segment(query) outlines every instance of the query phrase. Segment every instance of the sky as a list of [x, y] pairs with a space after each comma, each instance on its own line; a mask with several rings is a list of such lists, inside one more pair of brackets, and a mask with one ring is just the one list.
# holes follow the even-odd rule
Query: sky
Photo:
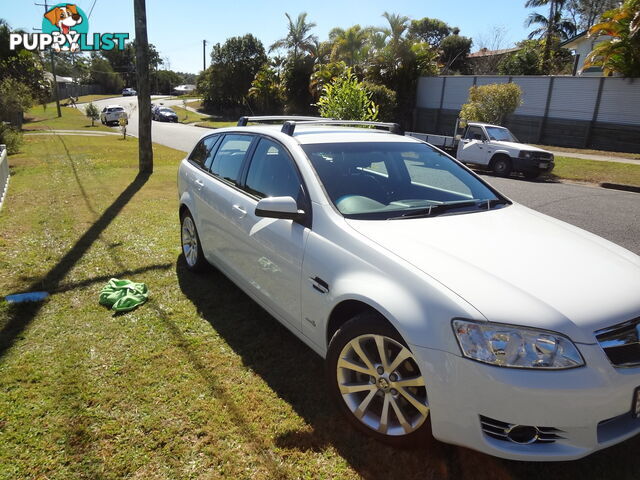
[[[149, 41], [155, 45], [165, 62], [165, 67], [177, 71], [197, 73], [203, 68], [203, 40], [207, 40], [207, 66], [212, 45], [224, 42], [227, 38], [251, 33], [263, 42], [266, 50], [275, 41], [287, 35], [286, 11], [294, 18], [301, 12], [308, 12], [307, 21], [317, 23], [312, 32], [322, 40], [326, 40], [331, 29], [335, 27], [347, 28], [355, 24], [363, 26], [384, 26], [386, 21], [381, 15], [386, 11], [408, 16], [413, 19], [428, 17], [441, 19], [450, 25], [459, 27], [462, 35], [474, 38], [472, 52], [483, 46], [491, 47], [492, 31], [497, 28], [503, 32], [503, 38], [497, 48], [507, 48], [524, 39], [531, 29], [525, 28], [524, 22], [531, 9], [524, 9], [525, 0], [423, 0], [419, 1], [399, 0], [370, 0], [366, 1], [344, 0], [326, 0], [310, 2], [299, 0], [224, 0], [146, 0]], [[89, 23], [89, 33], [127, 32], [132, 40], [135, 36], [133, 0], [75, 0], [76, 4], [88, 14], [93, 9]], [[41, 26], [44, 7], [34, 5], [45, 0], [0, 0], [0, 18], [4, 18], [12, 28], [19, 28], [30, 31]], [[49, 5], [55, 5], [60, 0], [49, 0]]]

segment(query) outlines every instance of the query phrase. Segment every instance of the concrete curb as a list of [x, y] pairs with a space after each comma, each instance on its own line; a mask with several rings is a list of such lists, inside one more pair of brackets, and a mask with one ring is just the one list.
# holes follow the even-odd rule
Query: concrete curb
[[631, 192], [640, 193], [640, 186], [629, 185], [623, 184], [612, 183], [606, 182], [604, 182], [599, 184], [602, 188], [619, 190]]

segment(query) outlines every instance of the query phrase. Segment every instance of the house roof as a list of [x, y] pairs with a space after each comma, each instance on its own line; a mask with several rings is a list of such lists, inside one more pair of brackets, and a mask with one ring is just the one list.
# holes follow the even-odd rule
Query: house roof
[[493, 50], [488, 50], [486, 47], [476, 52], [470, 53], [467, 58], [473, 58], [502, 55], [510, 53], [517, 51], [521, 49], [521, 47], [512, 47], [512, 48]]
[[[67, 77], [56, 75], [56, 83], [75, 83], [72, 77]], [[53, 74], [49, 72], [45, 72], [44, 75], [47, 80], [52, 81], [53, 79]]]
[[567, 46], [587, 36], [588, 32], [588, 30], [582, 31], [584, 32], [579, 33], [568, 39], [563, 42], [560, 43], [560, 47], [564, 47], [567, 48]]

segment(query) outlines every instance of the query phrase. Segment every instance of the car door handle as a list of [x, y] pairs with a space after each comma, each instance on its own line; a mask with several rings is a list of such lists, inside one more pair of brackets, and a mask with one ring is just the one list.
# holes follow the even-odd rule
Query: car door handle
[[240, 218], [244, 217], [247, 213], [247, 212], [242, 206], [238, 205], [233, 205], [232, 207], [234, 211], [239, 217]]
[[198, 190], [199, 190], [204, 186], [204, 182], [198, 179], [195, 179], [194, 182], [197, 186]]

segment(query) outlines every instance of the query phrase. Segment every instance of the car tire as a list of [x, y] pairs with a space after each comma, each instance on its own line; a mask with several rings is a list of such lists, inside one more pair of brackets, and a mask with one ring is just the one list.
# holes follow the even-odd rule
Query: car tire
[[496, 176], [503, 177], [508, 177], [512, 170], [512, 164], [511, 159], [503, 155], [495, 157], [492, 161], [491, 166], [493, 172]]
[[182, 251], [188, 269], [195, 272], [203, 271], [207, 264], [207, 263], [202, 250], [201, 244], [194, 220], [191, 214], [187, 210], [181, 217], [181, 241]]
[[[417, 361], [397, 331], [380, 314], [368, 312], [357, 315], [340, 327], [331, 339], [326, 359], [326, 375], [330, 393], [342, 412], [356, 429], [382, 442], [398, 447], [416, 446], [431, 438], [431, 429], [425, 381]], [[382, 361], [380, 351], [388, 357]]]
[[537, 179], [541, 174], [541, 172], [537, 171], [527, 171], [523, 172], [524, 179], [532, 180]]

